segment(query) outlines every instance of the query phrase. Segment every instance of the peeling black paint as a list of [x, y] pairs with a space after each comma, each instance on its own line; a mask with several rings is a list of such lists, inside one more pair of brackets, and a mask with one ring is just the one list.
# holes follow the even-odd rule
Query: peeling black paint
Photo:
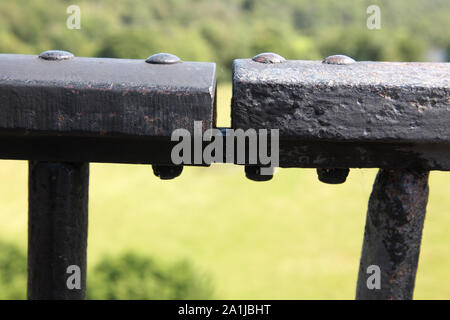
[[[412, 299], [420, 251], [421, 239], [429, 193], [428, 180], [429, 172], [425, 171], [381, 169], [378, 173], [369, 202], [357, 287], [356, 299], [390, 299], [397, 300]], [[378, 265], [381, 270], [381, 288], [370, 290], [367, 286], [367, 268], [371, 265]]]

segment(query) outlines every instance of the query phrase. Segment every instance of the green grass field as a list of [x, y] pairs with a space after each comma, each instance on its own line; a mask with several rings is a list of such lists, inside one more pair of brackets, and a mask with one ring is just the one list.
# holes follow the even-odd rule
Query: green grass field
[[[335, 186], [321, 184], [316, 177], [315, 170], [303, 169], [280, 169], [270, 182], [258, 183], [247, 180], [241, 167], [217, 164], [211, 168], [186, 168], [180, 178], [170, 181], [161, 181], [153, 175], [151, 167], [142, 165], [91, 164], [88, 264], [92, 267], [104, 254], [117, 254], [130, 249], [170, 262], [186, 257], [202, 272], [209, 275], [214, 285], [216, 298], [233, 299], [353, 299], [354, 295], [367, 203], [376, 170], [352, 170], [347, 184]], [[450, 257], [448, 248], [450, 241], [450, 184], [445, 173], [431, 173], [430, 196], [415, 294], [416, 299], [450, 299]], [[0, 161], [0, 239], [16, 243], [25, 249], [27, 228], [27, 163], [23, 161]], [[230, 85], [219, 88], [219, 125], [228, 126]]]

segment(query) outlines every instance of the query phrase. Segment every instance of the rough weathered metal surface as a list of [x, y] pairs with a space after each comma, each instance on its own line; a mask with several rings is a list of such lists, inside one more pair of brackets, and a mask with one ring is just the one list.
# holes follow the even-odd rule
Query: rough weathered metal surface
[[450, 117], [450, 63], [403, 63], [359, 62], [349, 65], [335, 65], [312, 61], [289, 61], [277, 64], [263, 64], [248, 60], [236, 60], [234, 64], [232, 119], [234, 128], [279, 128], [282, 136], [300, 140], [331, 139], [335, 141], [436, 142], [450, 142], [450, 129], [448, 125]]
[[0, 135], [31, 136], [92, 137], [99, 139], [111, 137], [143, 137], [153, 139], [169, 137], [174, 129], [183, 128], [193, 131], [193, 120], [202, 121], [204, 129], [215, 127], [215, 95], [216, 83], [214, 63], [183, 62], [165, 65], [147, 63], [143, 60], [74, 57], [68, 60], [58, 61], [45, 60], [33, 55], [22, 55], [0, 54]]
[[450, 170], [450, 144], [441, 144], [437, 143], [423, 144], [406, 143], [358, 142], [301, 141], [283, 140], [280, 143], [280, 167], [296, 167], [319, 168], [325, 167], [332, 168], [389, 168], [394, 169], [413, 168], [429, 170]]
[[[375, 181], [369, 203], [356, 294], [356, 299], [412, 299], [420, 249], [421, 240], [428, 198], [428, 172], [424, 171], [392, 170], [380, 170]], [[381, 288], [370, 290], [367, 285], [368, 274], [366, 269], [373, 264], [379, 267], [381, 272]]]
[[[28, 299], [84, 299], [86, 291], [86, 261], [88, 214], [89, 164], [85, 163], [61, 163], [29, 162], [29, 220], [28, 231], [29, 235], [28, 242]], [[67, 273], [67, 268], [72, 265], [79, 266], [81, 273], [81, 288], [69, 290], [67, 286], [67, 281], [71, 273]]]
[[[288, 61], [276, 64], [263, 64], [247, 59], [235, 61], [233, 80], [232, 127], [246, 129], [280, 129], [280, 165], [287, 167], [303, 166], [314, 167], [386, 167], [401, 168], [405, 165], [391, 156], [389, 152], [405, 155], [409, 162], [419, 163], [427, 169], [450, 169], [448, 158], [434, 157], [421, 153], [423, 149], [439, 148], [439, 153], [450, 153], [450, 63], [412, 63], [358, 62], [347, 65], [326, 64], [319, 61]], [[329, 145], [329, 149], [315, 148], [315, 144]], [[350, 157], [345, 154], [360, 154], [359, 158], [344, 159]]]

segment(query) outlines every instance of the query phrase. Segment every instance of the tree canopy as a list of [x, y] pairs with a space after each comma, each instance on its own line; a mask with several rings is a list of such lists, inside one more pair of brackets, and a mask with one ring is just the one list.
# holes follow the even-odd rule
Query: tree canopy
[[[74, 2], [66, 0], [0, 0], [0, 52], [37, 54], [42, 51], [50, 49], [68, 50], [79, 56], [91, 56], [133, 58], [144, 58], [156, 52], [170, 52], [185, 60], [218, 62], [218, 79], [230, 80], [232, 59], [250, 57], [260, 52], [274, 51], [290, 59], [320, 59], [331, 54], [347, 54], [358, 60], [415, 61], [427, 60], [427, 50], [438, 48], [449, 51], [450, 45], [450, 2], [446, 0], [374, 0], [370, 1], [294, 0], [269, 1], [265, 0], [178, 0], [80, 0], [75, 3], [81, 10], [81, 29], [70, 29], [66, 28], [66, 21], [69, 16], [65, 9]], [[379, 5], [381, 12], [381, 30], [369, 30], [365, 24], [368, 17], [367, 7], [372, 4]]]

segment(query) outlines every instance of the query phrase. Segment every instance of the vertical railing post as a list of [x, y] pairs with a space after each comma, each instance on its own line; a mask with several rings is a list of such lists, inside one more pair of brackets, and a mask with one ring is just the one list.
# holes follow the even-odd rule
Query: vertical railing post
[[28, 299], [84, 299], [86, 292], [86, 255], [87, 243], [88, 209], [89, 163], [58, 163], [29, 161], [29, 194], [28, 257]]
[[[419, 257], [421, 240], [428, 198], [428, 180], [429, 172], [425, 171], [403, 170], [390, 170], [380, 169], [374, 184], [372, 193], [370, 197], [357, 285], [356, 299], [390, 299], [395, 300], [412, 299]], [[375, 277], [380, 276], [378, 284]], [[379, 276], [375, 273], [379, 270]]]

